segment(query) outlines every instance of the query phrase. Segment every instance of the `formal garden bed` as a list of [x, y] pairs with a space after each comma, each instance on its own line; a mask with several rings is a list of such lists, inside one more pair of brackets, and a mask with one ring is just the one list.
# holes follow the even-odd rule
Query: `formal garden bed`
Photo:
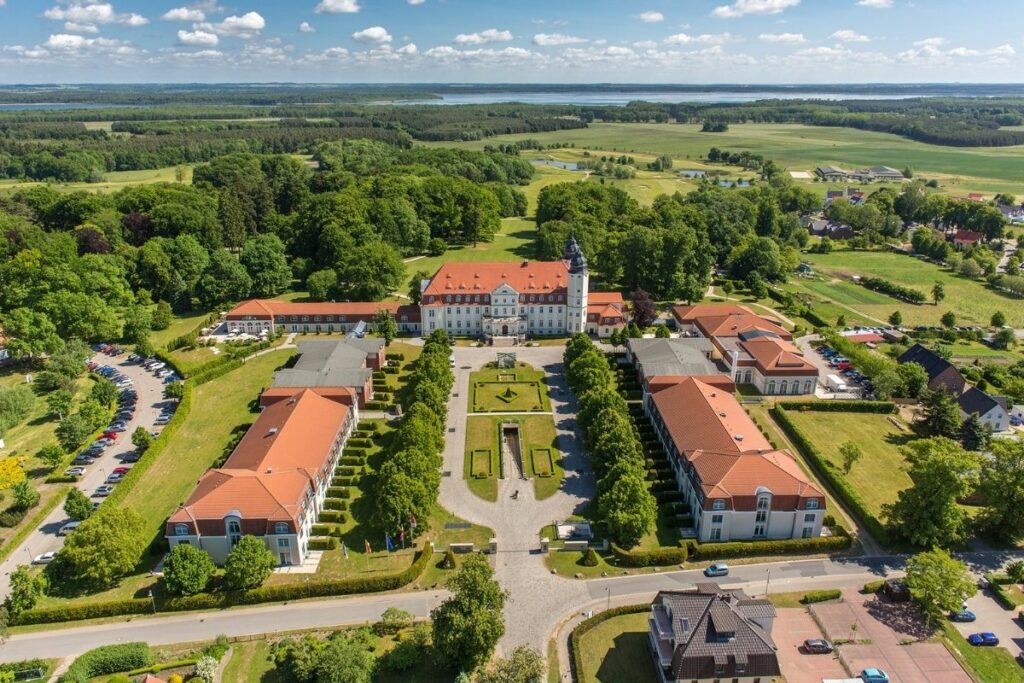
[[472, 373], [470, 377], [471, 399], [471, 411], [475, 413], [498, 412], [542, 412], [551, 410], [547, 389], [543, 381], [544, 375], [543, 371], [535, 370], [523, 363], [517, 363], [515, 368], [499, 368], [493, 363], [483, 369]]
[[[518, 424], [524, 476], [532, 480], [537, 499], [543, 499], [552, 495], [559, 489], [564, 473], [553, 419], [550, 415], [476, 416], [467, 417], [466, 434], [464, 476], [471, 491], [483, 499], [493, 501], [497, 499], [498, 480], [511, 475], [505, 471], [506, 464], [503, 457], [500, 431], [503, 424]], [[483, 452], [489, 452], [490, 469], [488, 476], [478, 476], [484, 473]]]

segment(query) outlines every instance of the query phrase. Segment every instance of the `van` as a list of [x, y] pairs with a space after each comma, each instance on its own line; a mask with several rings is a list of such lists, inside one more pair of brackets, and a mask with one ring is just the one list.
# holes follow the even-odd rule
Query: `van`
[[450, 367], [455, 367], [455, 356], [453, 352], [451, 355], [450, 353], [449, 359]]

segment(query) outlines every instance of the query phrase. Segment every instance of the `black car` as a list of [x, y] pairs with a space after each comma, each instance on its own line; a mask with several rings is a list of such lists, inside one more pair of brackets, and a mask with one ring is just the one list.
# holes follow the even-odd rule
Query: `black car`
[[120, 459], [124, 463], [134, 463], [138, 462], [140, 458], [140, 454], [136, 451], [131, 451], [122, 455]]
[[909, 589], [904, 581], [897, 579], [887, 579], [883, 588], [883, 592], [892, 602], [906, 602], [910, 600], [911, 596]]
[[834, 648], [833, 644], [829, 641], [824, 639], [809, 639], [804, 641], [803, 647], [806, 652], [810, 654], [829, 654], [833, 652]]

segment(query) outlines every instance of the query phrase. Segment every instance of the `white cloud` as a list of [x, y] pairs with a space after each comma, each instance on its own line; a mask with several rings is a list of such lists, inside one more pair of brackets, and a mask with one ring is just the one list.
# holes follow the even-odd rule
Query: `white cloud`
[[645, 40], [643, 41], [638, 41], [633, 43], [634, 47], [642, 49], [656, 49], [658, 45], [657, 41], [651, 40]]
[[972, 57], [980, 55], [980, 52], [978, 50], [962, 47], [952, 49], [948, 53], [949, 55], [955, 57]]
[[555, 46], [579, 44], [588, 42], [586, 38], [557, 33], [539, 33], [534, 35], [532, 41], [534, 45], [543, 46]]
[[664, 39], [664, 43], [671, 45], [692, 44], [690, 43], [698, 44], [721, 45], [733, 41], [734, 38], [729, 32], [719, 34], [701, 34], [696, 36], [692, 36], [684, 33], [675, 34]]
[[858, 5], [860, 6], [877, 9], [887, 9], [893, 7], [893, 0], [858, 0]]
[[763, 33], [759, 35], [759, 40], [772, 43], [781, 43], [798, 44], [807, 42], [805, 36], [801, 33]]
[[194, 29], [215, 33], [219, 35], [250, 39], [258, 35], [266, 26], [265, 19], [257, 12], [251, 11], [243, 15], [239, 16], [234, 15], [226, 17], [223, 21], [214, 24], [208, 23], [195, 24]]
[[383, 26], [373, 26], [353, 33], [352, 38], [359, 42], [378, 44], [391, 43], [392, 37]]
[[[413, 43], [409, 43], [401, 47], [396, 50], [396, 53], [403, 55], [414, 55], [418, 53], [418, 47]], [[422, 0], [418, 2], [410, 2], [410, 4], [421, 4]]]
[[645, 23], [656, 23], [664, 21], [664, 16], [661, 12], [655, 11], [646, 11], [633, 16], [641, 21]]
[[321, 0], [315, 9], [316, 13], [329, 13], [333, 14], [344, 13], [357, 13], [362, 9], [357, 0]]
[[627, 47], [615, 46], [610, 46], [604, 50], [603, 54], [609, 56], [631, 56], [635, 54], [633, 50]]
[[88, 38], [80, 35], [64, 34], [51, 34], [43, 45], [37, 47], [31, 51], [33, 58], [60, 57], [67, 58], [78, 58], [86, 54], [103, 55], [115, 59], [137, 56], [140, 51], [127, 42], [102, 37]]
[[64, 23], [64, 30], [73, 33], [99, 33], [99, 28], [94, 24], [83, 24], [69, 21]]
[[178, 43], [182, 45], [209, 47], [214, 47], [218, 45], [219, 40], [218, 36], [214, 33], [198, 30], [192, 31], [178, 30], [177, 35]]
[[509, 31], [492, 28], [479, 32], [464, 34], [459, 34], [454, 38], [454, 42], [461, 45], [478, 45], [496, 42], [505, 42], [513, 40], [513, 34]]
[[836, 30], [829, 38], [842, 42], [870, 42], [871, 40], [868, 36], [849, 29]]
[[991, 56], [1013, 56], [1017, 54], [1015, 50], [1010, 44], [1003, 44], [987, 51], [987, 54]]
[[308, 22], [304, 21], [299, 24], [298, 30], [303, 33], [313, 33], [317, 30]]
[[[420, 5], [424, 4], [425, 0], [407, 0], [408, 4], [413, 6]], [[415, 48], [414, 44], [413, 47]]]
[[85, 25], [94, 26], [101, 24], [117, 24], [129, 26], [140, 26], [148, 23], [148, 19], [135, 13], [117, 14], [110, 3], [85, 3], [73, 2], [65, 6], [55, 6], [44, 11], [44, 17], [48, 19], [67, 22], [81, 26]]
[[179, 7], [167, 11], [160, 18], [165, 21], [182, 22], [205, 22], [206, 16], [202, 9], [187, 7]]
[[736, 0], [730, 5], [723, 5], [715, 8], [712, 12], [713, 16], [721, 18], [736, 18], [751, 15], [768, 15], [781, 13], [785, 9], [799, 5], [801, 0]]
[[943, 37], [932, 37], [916, 41], [913, 44], [914, 47], [925, 48], [930, 47], [935, 48], [943, 45], [948, 41]]

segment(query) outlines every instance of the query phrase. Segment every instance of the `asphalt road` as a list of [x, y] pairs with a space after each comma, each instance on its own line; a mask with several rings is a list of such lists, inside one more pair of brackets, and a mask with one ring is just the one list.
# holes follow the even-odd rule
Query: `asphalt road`
[[[87, 468], [87, 472], [75, 485], [86, 494], [91, 496], [98, 486], [102, 485], [115, 468], [122, 465], [120, 457], [134, 449], [129, 436], [139, 425], [153, 432], [154, 422], [164, 406], [171, 403], [163, 399], [163, 381], [137, 363], [127, 363], [127, 353], [114, 358], [98, 352], [91, 359], [101, 365], [111, 365], [133, 380], [138, 397], [136, 410], [125, 431], [119, 434], [117, 441], [103, 452], [102, 456]], [[0, 564], [0, 598], [7, 595], [10, 573], [20, 565], [28, 564], [32, 558], [46, 552], [59, 550], [63, 546], [64, 538], [57, 536], [58, 530], [70, 520], [63, 510], [63, 505], [59, 504], [34, 532]]]
[[[322, 628], [374, 622], [389, 607], [399, 607], [423, 618], [448, 595], [444, 590], [394, 593], [267, 605], [212, 612], [138, 618], [115, 623], [73, 627], [13, 635], [0, 648], [0, 661], [15, 661], [30, 658], [68, 657], [102, 645], [141, 640], [156, 645], [211, 639], [221, 634], [232, 636], [251, 635], [307, 628]], [[832, 587], [852, 586], [879, 578], [903, 575], [904, 557], [816, 559], [733, 566], [729, 576], [716, 580], [724, 587], [741, 587], [753, 594], [764, 594], [766, 586], [773, 593]], [[567, 587], [584, 584], [585, 592], [571, 610], [561, 615], [559, 641], [568, 634], [566, 627], [590, 610], [599, 611], [607, 605], [630, 604], [649, 599], [658, 590], [684, 589], [706, 579], [699, 569], [655, 574], [632, 575], [586, 581], [564, 578]], [[1000, 566], [1015, 554], [985, 553], [962, 556], [976, 573], [981, 573]]]

